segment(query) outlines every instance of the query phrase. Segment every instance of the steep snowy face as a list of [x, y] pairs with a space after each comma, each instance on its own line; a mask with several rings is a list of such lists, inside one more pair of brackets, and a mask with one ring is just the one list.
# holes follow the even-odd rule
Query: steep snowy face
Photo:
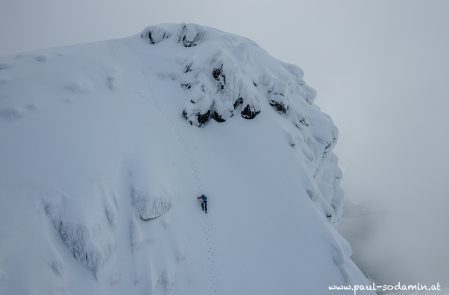
[[[337, 130], [329, 117], [314, 104], [315, 91], [306, 85], [301, 68], [275, 60], [251, 40], [194, 24], [166, 24], [146, 28], [141, 34], [127, 38], [33, 52], [0, 59], [0, 294], [267, 294], [329, 294], [328, 286], [334, 284], [367, 283], [366, 279], [350, 259], [352, 249], [333, 227], [342, 212], [341, 172], [332, 151], [337, 139]], [[208, 196], [208, 215], [203, 213], [197, 199], [202, 193]]]
[[315, 90], [305, 84], [302, 71], [299, 67], [279, 61], [270, 56], [254, 42], [245, 38], [192, 24], [185, 24], [180, 26], [149, 26], [142, 32], [141, 37], [150, 45], [148, 51], [165, 51], [169, 44], [176, 49], [171, 56], [176, 63], [166, 59], [164, 68], [179, 67], [171, 72], [159, 72], [160, 76], [171, 79], [184, 90], [183, 95], [186, 102], [182, 112], [183, 117], [192, 125], [203, 127], [212, 120], [222, 123], [232, 119], [236, 115], [246, 119], [254, 119], [264, 108], [266, 112], [275, 112], [294, 127], [286, 126], [289, 145], [302, 155], [314, 178], [313, 186], [307, 190], [313, 200], [321, 202], [321, 207], [330, 221], [334, 222], [341, 216], [343, 195], [339, 187], [342, 174], [337, 165], [336, 156], [331, 152], [337, 140], [338, 132], [331, 119], [313, 103], [316, 94]]

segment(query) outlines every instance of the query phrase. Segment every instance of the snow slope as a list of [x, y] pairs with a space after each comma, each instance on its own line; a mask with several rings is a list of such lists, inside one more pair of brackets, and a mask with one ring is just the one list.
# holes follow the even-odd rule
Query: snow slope
[[[301, 68], [275, 60], [251, 40], [194, 24], [167, 24], [147, 28], [141, 34], [127, 38], [35, 52], [0, 58], [0, 294], [329, 294], [328, 285], [366, 283], [366, 279], [350, 259], [351, 248], [333, 227], [341, 216], [343, 195], [338, 184], [342, 176], [332, 150], [337, 138], [337, 130], [329, 117], [314, 104], [315, 91], [304, 83]], [[209, 201], [208, 216], [202, 213], [196, 197], [205, 192]]]

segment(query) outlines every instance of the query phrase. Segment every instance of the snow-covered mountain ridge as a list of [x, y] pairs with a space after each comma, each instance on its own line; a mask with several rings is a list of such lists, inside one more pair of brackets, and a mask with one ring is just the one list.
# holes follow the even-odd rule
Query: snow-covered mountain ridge
[[[141, 34], [127, 38], [39, 51], [0, 59], [0, 183], [0, 294], [329, 294], [328, 284], [366, 283], [366, 279], [350, 259], [352, 249], [333, 227], [342, 213], [343, 194], [339, 185], [342, 175], [332, 150], [337, 141], [337, 130], [329, 117], [314, 104], [315, 91], [305, 84], [301, 68], [275, 60], [251, 40], [214, 29], [193, 24], [165, 24], [146, 28]], [[196, 198], [201, 192], [209, 197], [209, 215], [203, 214]]]

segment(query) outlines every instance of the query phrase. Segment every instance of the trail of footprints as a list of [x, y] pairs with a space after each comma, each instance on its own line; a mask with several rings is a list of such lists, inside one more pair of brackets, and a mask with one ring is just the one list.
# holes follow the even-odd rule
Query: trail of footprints
[[[203, 230], [205, 237], [207, 252], [208, 269], [209, 277], [209, 284], [210, 294], [218, 294], [217, 289], [217, 281], [215, 265], [216, 264], [214, 252], [214, 246], [212, 241], [211, 228], [207, 214], [203, 214], [202, 221], [203, 219]], [[153, 105], [169, 124], [178, 140], [182, 145], [186, 153], [189, 164], [191, 168], [196, 185], [199, 192], [200, 193], [204, 192], [204, 188], [200, 179], [198, 171], [199, 171], [194, 159], [192, 152], [189, 146], [181, 135], [176, 126], [172, 120], [163, 110], [156, 101], [155, 99], [151, 99], [151, 102]], [[144, 68], [142, 68], [142, 73], [147, 83], [150, 92], [152, 93], [152, 89], [148, 79], [148, 76]], [[130, 45], [130, 48], [140, 56], [140, 55], [137, 49]]]

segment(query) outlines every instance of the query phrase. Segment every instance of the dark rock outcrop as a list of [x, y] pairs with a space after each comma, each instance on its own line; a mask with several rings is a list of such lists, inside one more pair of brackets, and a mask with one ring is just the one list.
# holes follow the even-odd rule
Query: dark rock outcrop
[[191, 83], [183, 83], [182, 82], [181, 87], [187, 90], [191, 89], [192, 85]]
[[289, 108], [286, 104], [279, 100], [270, 100], [269, 104], [278, 112], [281, 113], [286, 114]]
[[164, 39], [168, 39], [171, 35], [170, 33], [159, 27], [155, 26], [151, 26], [151, 27], [146, 28], [142, 34], [141, 33], [141, 37], [148, 40], [150, 44], [154, 45], [164, 40]]
[[192, 125], [195, 125], [199, 127], [205, 126], [210, 120], [212, 116], [211, 114], [211, 110], [208, 110], [204, 113], [198, 111], [192, 115], [190, 117], [185, 109], [182, 113], [183, 117]]
[[182, 45], [185, 47], [192, 47], [196, 46], [200, 43], [203, 38], [205, 33], [199, 28], [196, 26], [191, 24], [187, 24], [182, 27], [179, 37], [178, 42], [183, 44]]
[[212, 119], [213, 119], [217, 122], [221, 123], [227, 121], [216, 111], [214, 111], [212, 115]]
[[199, 123], [199, 127], [200, 127], [207, 124], [209, 121], [211, 117], [211, 110], [206, 111], [208, 112], [202, 114], [200, 112], [196, 114], [198, 123]]
[[212, 74], [213, 78], [217, 81], [218, 81], [218, 89], [222, 90], [225, 88], [226, 80], [225, 73], [224, 75], [223, 69], [223, 65], [219, 66], [221, 67], [217, 67], [213, 69]]
[[244, 98], [240, 97], [234, 102], [233, 106], [235, 110], [236, 109], [243, 104], [243, 99]]
[[242, 109], [241, 116], [246, 119], [252, 119], [257, 116], [260, 112], [261, 111], [256, 109], [248, 104]]

